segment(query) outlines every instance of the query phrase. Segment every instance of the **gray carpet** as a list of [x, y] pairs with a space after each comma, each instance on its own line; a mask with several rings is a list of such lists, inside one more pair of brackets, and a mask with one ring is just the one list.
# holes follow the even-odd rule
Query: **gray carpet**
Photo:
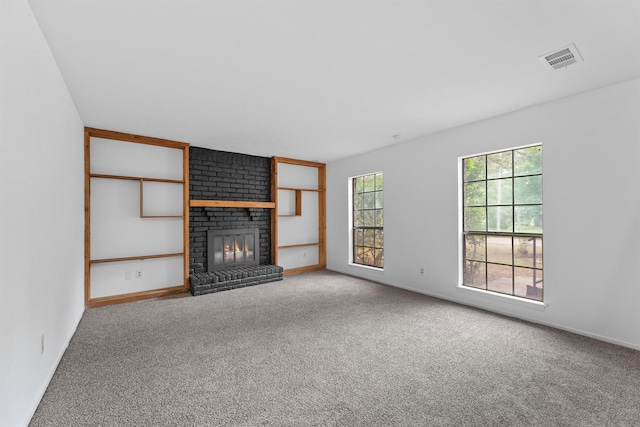
[[640, 352], [534, 324], [527, 323], [364, 280], [325, 271], [289, 277], [283, 281], [203, 296], [152, 300], [87, 310], [30, 425], [34, 426], [332, 426], [640, 426]]

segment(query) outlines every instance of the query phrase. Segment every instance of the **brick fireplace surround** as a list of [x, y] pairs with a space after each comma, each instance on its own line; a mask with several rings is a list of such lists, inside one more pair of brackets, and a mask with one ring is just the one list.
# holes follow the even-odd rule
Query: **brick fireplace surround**
[[[271, 264], [271, 209], [254, 208], [190, 207], [189, 235], [190, 249], [189, 257], [190, 265], [190, 290], [193, 295], [198, 295], [281, 280], [283, 276], [283, 268]], [[212, 150], [190, 146], [189, 153], [189, 200], [216, 200], [266, 202], [271, 202], [271, 158]], [[207, 264], [207, 230], [246, 229], [259, 228], [259, 244], [260, 258], [258, 266], [245, 267], [209, 272]]]

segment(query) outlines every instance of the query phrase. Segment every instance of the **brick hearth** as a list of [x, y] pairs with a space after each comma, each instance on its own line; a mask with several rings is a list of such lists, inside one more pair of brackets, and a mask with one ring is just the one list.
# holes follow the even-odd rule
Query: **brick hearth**
[[228, 270], [221, 270], [213, 272], [203, 273], [195, 273], [190, 275], [190, 291], [194, 296], [207, 294], [226, 290], [278, 281], [283, 279], [283, 268], [275, 265], [258, 265], [260, 266], [240, 267]]

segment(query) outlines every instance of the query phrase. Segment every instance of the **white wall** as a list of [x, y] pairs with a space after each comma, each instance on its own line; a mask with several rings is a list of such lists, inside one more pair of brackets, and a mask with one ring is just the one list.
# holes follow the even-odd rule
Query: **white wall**
[[[327, 264], [329, 269], [358, 276], [580, 333], [633, 348], [640, 348], [640, 176], [638, 165], [640, 155], [640, 79], [627, 82], [504, 115], [333, 163], [327, 164]], [[511, 302], [506, 299], [458, 288], [459, 273], [458, 157], [528, 144], [543, 143], [545, 308]], [[348, 177], [383, 170], [385, 182], [385, 270], [381, 272], [349, 264]], [[419, 267], [425, 267], [424, 278], [419, 275]]]
[[[27, 425], [83, 313], [83, 126], [43, 36], [25, 0], [3, 0], [0, 4], [0, 142], [0, 425], [9, 427]], [[41, 338], [44, 333], [44, 349], [41, 355]]]

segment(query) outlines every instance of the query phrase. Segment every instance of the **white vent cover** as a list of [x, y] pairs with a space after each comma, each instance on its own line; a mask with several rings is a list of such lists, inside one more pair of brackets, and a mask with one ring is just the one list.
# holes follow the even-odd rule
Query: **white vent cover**
[[553, 69], [565, 68], [570, 65], [578, 62], [583, 60], [574, 43], [570, 45], [539, 57], [540, 61]]

